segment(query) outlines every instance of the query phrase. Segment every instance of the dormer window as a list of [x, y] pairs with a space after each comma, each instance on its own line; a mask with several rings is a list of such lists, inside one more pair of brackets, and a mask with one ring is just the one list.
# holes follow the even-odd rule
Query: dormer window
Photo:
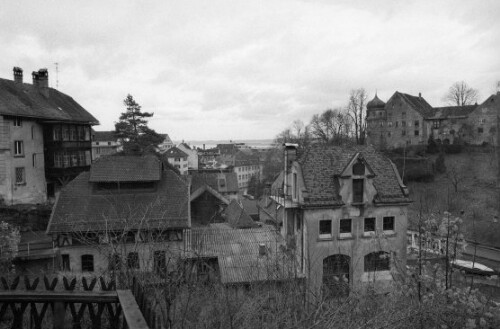
[[363, 203], [364, 185], [364, 179], [353, 179], [353, 203]]

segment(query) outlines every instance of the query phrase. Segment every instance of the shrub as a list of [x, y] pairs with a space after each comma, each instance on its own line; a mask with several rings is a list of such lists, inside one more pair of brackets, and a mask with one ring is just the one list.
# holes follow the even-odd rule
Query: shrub
[[432, 135], [429, 139], [427, 147], [427, 152], [431, 154], [434, 154], [439, 152], [439, 148], [436, 142], [433, 138]]
[[442, 153], [440, 153], [435, 162], [435, 168], [436, 172], [441, 173], [445, 173], [446, 171], [446, 167], [445, 163], [444, 154]]
[[451, 144], [447, 145], [443, 145], [442, 147], [444, 152], [448, 154], [456, 154], [461, 153], [463, 148], [462, 145], [458, 144]]

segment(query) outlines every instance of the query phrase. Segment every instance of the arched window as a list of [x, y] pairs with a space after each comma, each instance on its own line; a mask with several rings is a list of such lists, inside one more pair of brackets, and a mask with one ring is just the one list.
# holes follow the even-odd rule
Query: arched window
[[82, 271], [94, 272], [94, 256], [89, 254], [87, 254], [81, 256], [81, 265]]
[[373, 252], [368, 254], [364, 257], [364, 272], [386, 271], [390, 270], [390, 254], [386, 252], [381, 251], [377, 252]]
[[336, 254], [324, 258], [323, 263], [323, 286], [326, 297], [331, 296], [344, 296], [349, 294], [350, 270], [350, 257], [346, 255]]

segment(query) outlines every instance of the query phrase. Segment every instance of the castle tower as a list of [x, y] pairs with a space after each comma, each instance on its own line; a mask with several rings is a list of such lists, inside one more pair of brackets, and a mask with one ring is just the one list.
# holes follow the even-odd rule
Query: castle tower
[[374, 146], [378, 149], [385, 149], [386, 133], [386, 117], [385, 102], [379, 99], [376, 93], [373, 99], [367, 103], [367, 115], [366, 119], [367, 125], [367, 144], [370, 144]]

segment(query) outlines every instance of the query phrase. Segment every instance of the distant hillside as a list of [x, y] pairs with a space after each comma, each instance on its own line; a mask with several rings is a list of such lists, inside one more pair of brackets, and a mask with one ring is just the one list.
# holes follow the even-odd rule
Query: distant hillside
[[429, 182], [411, 182], [407, 183], [410, 190], [411, 197], [414, 202], [410, 207], [409, 218], [411, 224], [415, 229], [420, 208], [424, 211], [431, 211], [442, 215], [444, 211], [449, 210], [453, 216], [460, 216], [462, 212], [466, 230], [466, 238], [473, 241], [477, 239], [477, 242], [500, 246], [500, 222], [499, 218], [500, 198], [500, 190], [497, 179], [499, 159], [495, 153], [465, 152], [457, 154], [445, 154], [445, 160], [446, 172], [442, 174], [436, 174], [434, 180]]

